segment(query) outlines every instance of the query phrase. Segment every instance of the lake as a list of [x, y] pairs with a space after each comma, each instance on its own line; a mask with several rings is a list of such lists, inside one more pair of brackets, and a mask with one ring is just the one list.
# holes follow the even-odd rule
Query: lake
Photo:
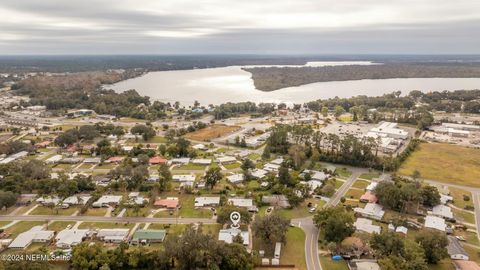
[[[240, 66], [231, 66], [227, 67], [200, 69], [150, 72], [142, 76], [119, 82], [115, 84], [103, 87], [120, 92], [135, 88], [140, 94], [149, 96], [153, 99], [168, 102], [178, 101], [184, 105], [192, 105], [196, 100], [203, 105], [212, 104], [216, 105], [228, 102], [240, 102], [244, 101], [285, 103], [289, 104], [306, 102], [319, 99], [338, 97], [349, 97], [358, 95], [377, 96], [396, 91], [401, 91], [405, 94], [413, 90], [420, 90], [424, 92], [434, 91], [468, 89], [480, 89], [480, 78], [402, 78], [392, 79], [337, 81], [313, 83], [295, 87], [289, 87], [270, 92], [265, 92], [255, 89], [250, 73], [242, 70]], [[364, 61], [359, 62], [308, 62], [307, 66], [360, 65], [370, 65], [375, 63]]]

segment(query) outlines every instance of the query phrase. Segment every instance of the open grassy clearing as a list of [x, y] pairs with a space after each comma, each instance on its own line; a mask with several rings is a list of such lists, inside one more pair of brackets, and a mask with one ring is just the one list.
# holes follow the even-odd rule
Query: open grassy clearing
[[347, 178], [351, 176], [352, 174], [353, 173], [348, 170], [349, 169], [343, 168], [337, 168], [335, 172], [339, 175], [337, 176], [339, 176], [343, 178]]
[[475, 224], [475, 218], [474, 214], [469, 212], [458, 210], [454, 208], [452, 208], [452, 211], [456, 220], [460, 222], [464, 222], [468, 223]]
[[104, 216], [106, 214], [107, 210], [106, 208], [90, 208], [82, 215], [87, 216]]
[[240, 128], [239, 126], [216, 125], [215, 125], [214, 125], [198, 130], [187, 134], [186, 133], [185, 138], [198, 141], [209, 141], [212, 139], [221, 137], [236, 130]]
[[117, 222], [119, 223], [111, 222], [83, 222], [79, 225], [79, 229], [99, 229], [118, 228], [126, 228], [131, 229], [136, 224], [132, 223], [127, 223]]
[[449, 186], [449, 190], [450, 196], [454, 197], [453, 198], [453, 204], [457, 207], [464, 209], [468, 208], [473, 209], [473, 201], [471, 192], [461, 189], [450, 187]]
[[62, 230], [66, 228], [69, 225], [73, 226], [76, 223], [72, 221], [55, 221], [50, 224], [49, 224], [47, 229], [50, 230], [57, 231], [57, 232]]
[[187, 163], [189, 164], [174, 167], [173, 170], [205, 170], [206, 166], [202, 165], [195, 164], [191, 163]]
[[364, 191], [355, 189], [349, 189], [345, 195], [346, 198], [356, 199], [360, 199], [360, 198], [364, 193]]
[[8, 234], [10, 234], [9, 238], [13, 239], [17, 237], [20, 233], [27, 231], [33, 227], [36, 226], [40, 225], [44, 225], [47, 223], [44, 221], [21, 221], [10, 227], [4, 230]]
[[323, 269], [334, 270], [347, 270], [349, 269], [347, 263], [343, 260], [337, 261], [333, 261], [330, 257], [326, 256], [320, 256], [320, 262], [322, 266]]
[[369, 182], [368, 181], [360, 180], [356, 180], [352, 186], [356, 188], [363, 189], [365, 189], [369, 184]]
[[422, 143], [415, 152], [411, 154], [403, 164], [399, 170], [399, 174], [411, 176], [415, 170], [420, 171], [421, 178], [434, 180], [447, 183], [476, 187], [480, 187], [480, 169], [480, 150], [455, 145], [436, 143]]
[[76, 212], [79, 209], [75, 207], [70, 207], [66, 209], [62, 209], [54, 207], [55, 208], [51, 208], [44, 206], [39, 206], [31, 212], [30, 215], [60, 215], [69, 216]]
[[373, 171], [373, 172], [364, 173], [359, 176], [359, 178], [369, 180], [373, 180], [371, 179], [376, 178], [380, 176], [380, 173], [378, 172]]
[[305, 234], [302, 229], [295, 227], [289, 229], [286, 234], [286, 244], [284, 245], [281, 257], [281, 264], [294, 264], [296, 268], [301, 269], [306, 269], [305, 252], [304, 245], [305, 247]]

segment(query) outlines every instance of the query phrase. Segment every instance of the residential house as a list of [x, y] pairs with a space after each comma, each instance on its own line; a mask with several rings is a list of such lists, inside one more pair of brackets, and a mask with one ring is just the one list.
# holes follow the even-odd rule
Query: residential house
[[463, 260], [467, 261], [469, 260], [469, 256], [458, 239], [456, 237], [449, 235], [448, 238], [448, 242], [447, 251], [449, 255], [452, 260]]
[[115, 206], [119, 204], [122, 199], [122, 196], [120, 195], [105, 195], [101, 197], [98, 200], [92, 204], [92, 207], [100, 208], [100, 207]]
[[290, 206], [289, 202], [286, 196], [284, 195], [266, 195], [262, 197], [262, 202], [269, 205], [274, 206], [285, 208], [289, 208]]
[[97, 233], [96, 237], [100, 240], [107, 243], [119, 243], [127, 241], [129, 233], [129, 229], [119, 228], [115, 228], [113, 229], [99, 229]]
[[450, 207], [441, 204], [432, 208], [432, 211], [429, 211], [428, 214], [444, 218], [448, 220], [452, 220], [454, 219], [452, 211]]
[[191, 161], [193, 164], [200, 165], [209, 165], [213, 162], [212, 161], [211, 159], [194, 159]]
[[430, 228], [438, 230], [445, 232], [447, 227], [444, 219], [440, 217], [437, 216], [427, 215], [424, 226], [426, 228]]
[[167, 162], [167, 160], [159, 156], [156, 156], [149, 159], [149, 164], [151, 165], [166, 164]]
[[240, 229], [230, 228], [228, 229], [223, 229], [219, 231], [218, 241], [222, 241], [230, 244], [233, 243], [234, 238], [239, 235], [242, 237], [244, 247], [249, 245], [249, 232], [247, 231], [241, 231]]
[[244, 207], [248, 208], [253, 206], [253, 201], [252, 199], [238, 198], [229, 198], [228, 201], [229, 204], [239, 207]]
[[237, 159], [235, 157], [231, 156], [220, 156], [222, 157], [218, 157], [217, 160], [218, 163], [226, 164], [233, 163], [237, 162]]
[[381, 231], [381, 227], [373, 224], [372, 220], [367, 219], [363, 218], [357, 218], [357, 219], [354, 224], [356, 230], [365, 232], [370, 233], [375, 233], [379, 234]]
[[177, 209], [179, 205], [179, 199], [176, 197], [168, 197], [164, 199], [158, 198], [157, 198], [154, 203], [154, 206], [160, 208], [165, 208], [170, 210]]
[[143, 245], [147, 245], [151, 243], [156, 243], [163, 242], [165, 238], [166, 234], [166, 230], [155, 230], [145, 229], [141, 229], [136, 231], [133, 235], [131, 240], [130, 241], [131, 244], [136, 245], [142, 244]]
[[8, 247], [10, 248], [23, 249], [27, 248], [29, 245], [35, 242], [39, 242], [44, 243], [49, 241], [53, 238], [54, 234], [54, 231], [52, 231], [44, 230], [44, 226], [34, 226], [29, 230], [25, 232], [21, 233], [10, 243]]
[[364, 208], [361, 208], [357, 207], [353, 209], [355, 213], [357, 213], [361, 215], [362, 216], [370, 218], [377, 220], [382, 220], [384, 213], [385, 215], [385, 211], [383, 211], [383, 207], [380, 205], [372, 203], [367, 203]]
[[89, 230], [85, 229], [64, 229], [57, 234], [55, 238], [56, 242], [56, 246], [60, 248], [71, 248], [76, 245], [80, 244], [87, 236], [89, 232]]
[[220, 203], [220, 197], [196, 197], [195, 199], [194, 206], [197, 207], [216, 206], [218, 206]]
[[235, 174], [227, 176], [227, 180], [231, 183], [233, 184], [237, 184], [243, 182], [244, 180], [244, 174]]
[[359, 201], [365, 203], [375, 203], [379, 200], [378, 199], [375, 194], [370, 191], [367, 191], [361, 196]]

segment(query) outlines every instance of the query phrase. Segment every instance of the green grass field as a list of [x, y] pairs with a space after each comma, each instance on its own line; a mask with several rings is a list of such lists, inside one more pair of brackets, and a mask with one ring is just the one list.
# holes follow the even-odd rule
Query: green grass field
[[48, 225], [48, 230], [50, 230], [57, 231], [57, 232], [62, 230], [66, 228], [68, 225], [72, 225], [72, 226], [76, 223], [72, 221], [55, 221]]
[[349, 269], [346, 262], [344, 260], [338, 261], [333, 261], [330, 257], [326, 256], [320, 256], [320, 261], [323, 269], [334, 270], [347, 270]]
[[79, 209], [75, 207], [70, 207], [66, 209], [55, 208], [51, 208], [44, 206], [39, 206], [31, 212], [30, 215], [62, 215], [67, 216], [71, 215]]
[[[460, 208], [464, 208], [468, 207], [473, 209], [473, 203], [472, 194], [468, 191], [461, 189], [450, 187], [449, 188], [450, 196], [452, 196], [454, 201], [453, 204], [458, 207]], [[468, 197], [467, 201], [464, 200], [464, 196]]]
[[287, 231], [286, 238], [286, 244], [283, 248], [283, 253], [281, 256], [281, 264], [295, 264], [296, 269], [306, 269], [305, 252], [304, 245], [305, 247], [305, 234], [302, 229], [295, 227], [296, 228], [291, 228]]
[[367, 181], [362, 180], [358, 180], [354, 182], [353, 187], [357, 188], [364, 189], [369, 185], [369, 182]]
[[13, 239], [17, 237], [18, 235], [19, 234], [28, 230], [35, 226], [40, 225], [44, 225], [47, 223], [44, 221], [21, 221], [10, 227], [4, 230], [8, 234], [10, 234], [9, 238]]
[[364, 173], [359, 176], [359, 178], [363, 179], [372, 180], [374, 178], [376, 178], [380, 176], [380, 173], [378, 172], [373, 171], [373, 172]]
[[414, 171], [417, 170], [421, 173], [421, 178], [434, 180], [447, 183], [476, 187], [480, 187], [480, 159], [480, 150], [453, 145], [434, 143], [422, 143], [419, 147], [403, 164], [399, 170], [399, 174], [404, 175], [411, 176]]
[[95, 228], [99, 229], [118, 228], [126, 228], [131, 229], [136, 224], [132, 223], [124, 223], [106, 222], [83, 222], [79, 225], [79, 229], [88, 229], [90, 228], [95, 229]]

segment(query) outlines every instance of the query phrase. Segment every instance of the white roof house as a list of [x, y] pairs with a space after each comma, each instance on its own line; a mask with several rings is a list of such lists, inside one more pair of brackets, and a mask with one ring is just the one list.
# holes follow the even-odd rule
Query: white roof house
[[253, 201], [252, 199], [238, 198], [229, 198], [227, 202], [235, 206], [242, 207], [249, 207], [253, 206]]
[[398, 233], [402, 233], [406, 235], [408, 231], [408, 228], [404, 226], [399, 226], [395, 228], [393, 224], [389, 224], [388, 227], [388, 228], [390, 231], [394, 231]]
[[122, 199], [122, 196], [120, 195], [105, 195], [101, 197], [91, 205], [94, 207], [101, 207], [112, 204], [117, 205], [119, 204]]
[[373, 203], [367, 203], [364, 208], [357, 207], [353, 209], [355, 211], [354, 212], [358, 213], [363, 216], [378, 220], [381, 220], [383, 216], [385, 213], [385, 211], [383, 211], [383, 207], [381, 205]]
[[223, 229], [219, 231], [219, 235], [218, 239], [219, 241], [223, 241], [229, 244], [233, 242], [233, 238], [238, 235], [242, 236], [243, 241], [243, 245], [248, 246], [249, 244], [249, 232], [247, 231], [242, 231], [239, 229], [232, 228], [228, 229]]
[[278, 172], [278, 171], [280, 167], [281, 166], [276, 164], [270, 163], [266, 163], [268, 164], [265, 164], [263, 169], [266, 171], [271, 172]]
[[85, 163], [92, 164], [97, 164], [101, 163], [101, 158], [97, 157], [93, 157], [91, 158], [86, 158], [82, 161]]
[[260, 179], [266, 176], [268, 172], [266, 170], [260, 169], [255, 169], [251, 171], [251, 176], [255, 178]]
[[449, 219], [453, 219], [453, 214], [451, 208], [447, 206], [441, 204], [432, 208], [432, 211], [427, 212], [432, 215]]
[[442, 194], [440, 194], [440, 202], [443, 204], [448, 204], [446, 203], [451, 202], [453, 201], [453, 197], [448, 195]]
[[205, 150], [209, 148], [203, 144], [197, 144], [191, 147], [197, 150]]
[[196, 176], [192, 174], [184, 174], [178, 175], [172, 175], [172, 180], [180, 182], [191, 182], [195, 181]]
[[239, 183], [243, 181], [244, 181], [244, 175], [242, 174], [232, 174], [234, 175], [227, 176], [227, 180], [231, 183], [234, 184]]
[[366, 188], [367, 191], [374, 191], [378, 184], [378, 182], [371, 182]]
[[51, 231], [43, 230], [43, 226], [34, 226], [29, 230], [25, 232], [21, 233], [10, 243], [8, 247], [11, 248], [21, 248], [23, 249], [28, 247], [31, 243], [36, 242], [46, 242], [52, 239], [54, 235], [54, 231]]
[[197, 197], [196, 196], [194, 205], [195, 207], [199, 207], [210, 206], [219, 205], [220, 201], [220, 197]]
[[209, 165], [213, 162], [212, 161], [211, 159], [194, 159], [191, 161], [193, 164], [204, 165]]
[[283, 162], [284, 161], [283, 158], [279, 158], [272, 160], [270, 163], [278, 165], [281, 165]]
[[82, 242], [83, 240], [87, 235], [89, 231], [90, 230], [84, 229], [65, 229], [61, 231], [60, 231], [55, 238], [56, 242], [56, 246], [60, 248], [70, 248]]
[[42, 204], [43, 205], [58, 205], [60, 201], [60, 199], [58, 197], [54, 196], [48, 196], [46, 197], [41, 197], [36, 200], [37, 202]]
[[115, 229], [102, 229], [98, 230], [97, 237], [105, 242], [111, 242], [116, 243], [125, 241], [128, 239], [129, 229], [117, 228], [113, 228]]
[[61, 159], [62, 161], [63, 156], [61, 155], [55, 155], [51, 157], [45, 160], [45, 161], [47, 164], [51, 164], [59, 162]]
[[305, 183], [308, 187], [309, 185], [309, 187], [312, 192], [317, 188], [322, 186], [322, 182], [317, 180], [311, 180], [306, 182], [304, 181], [301, 183]]
[[373, 225], [371, 220], [363, 218], [357, 218], [357, 219], [354, 224], [356, 230], [365, 232], [370, 233], [378, 233], [378, 235], [381, 231], [381, 227], [376, 225]]
[[425, 220], [425, 224], [423, 225], [427, 228], [430, 228], [435, 229], [446, 232], [446, 224], [444, 219], [436, 216], [428, 215]]
[[64, 204], [73, 205], [78, 205], [80, 204], [85, 205], [91, 197], [90, 195], [74, 195], [64, 199], [63, 202]]
[[327, 179], [330, 176], [322, 171], [310, 170], [304, 170], [302, 174], [310, 174], [311, 178], [311, 180], [323, 181]]
[[190, 158], [175, 158], [169, 161], [171, 162], [169, 163], [174, 164], [186, 164], [190, 162]]
[[217, 158], [217, 162], [222, 163], [232, 163], [237, 162], [237, 159], [235, 157], [231, 156], [222, 156]]

